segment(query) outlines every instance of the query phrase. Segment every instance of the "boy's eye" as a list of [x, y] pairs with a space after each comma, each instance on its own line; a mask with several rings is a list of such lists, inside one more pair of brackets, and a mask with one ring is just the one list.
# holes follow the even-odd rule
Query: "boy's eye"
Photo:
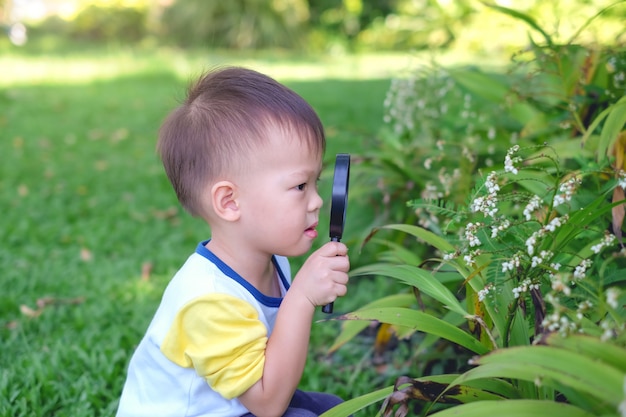
[[306, 185], [306, 183], [302, 183], [297, 186], [296, 187], [297, 190], [302, 191], [305, 189]]

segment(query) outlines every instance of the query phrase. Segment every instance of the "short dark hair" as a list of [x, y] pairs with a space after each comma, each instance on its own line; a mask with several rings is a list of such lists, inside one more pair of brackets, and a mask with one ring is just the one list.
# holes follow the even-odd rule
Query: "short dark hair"
[[278, 127], [305, 141], [312, 151], [323, 154], [325, 147], [325, 137], [322, 123], [313, 108], [295, 92], [271, 78], [253, 70], [237, 67], [222, 67], [203, 74], [188, 90], [186, 100], [170, 113], [161, 126], [157, 148], [168, 177], [182, 206], [195, 217], [203, 214], [201, 194], [209, 182], [226, 173], [243, 160], [253, 157], [250, 151], [267, 142], [269, 129]]

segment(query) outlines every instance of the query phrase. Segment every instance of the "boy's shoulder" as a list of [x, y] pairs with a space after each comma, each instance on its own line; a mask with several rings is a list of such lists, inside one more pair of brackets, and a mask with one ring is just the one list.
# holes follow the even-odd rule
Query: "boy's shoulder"
[[237, 283], [221, 270], [217, 264], [197, 253], [193, 253], [186, 261], [170, 281], [163, 295], [163, 302], [168, 301], [179, 304], [179, 308], [190, 301], [201, 296], [213, 293], [224, 293], [239, 297], [247, 298], [247, 296]]

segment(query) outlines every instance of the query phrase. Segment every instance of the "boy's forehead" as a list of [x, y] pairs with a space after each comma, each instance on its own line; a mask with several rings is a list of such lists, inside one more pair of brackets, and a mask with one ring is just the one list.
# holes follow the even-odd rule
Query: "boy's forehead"
[[308, 129], [303, 127], [298, 128], [291, 125], [278, 125], [274, 124], [267, 127], [267, 140], [277, 146], [283, 146], [295, 148], [304, 148], [310, 152], [322, 155], [324, 146], [324, 139], [316, 136], [312, 129]]

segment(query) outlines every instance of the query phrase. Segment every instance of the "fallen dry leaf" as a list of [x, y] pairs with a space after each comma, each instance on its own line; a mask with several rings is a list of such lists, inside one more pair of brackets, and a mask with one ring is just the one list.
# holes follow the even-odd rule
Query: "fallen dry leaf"
[[93, 260], [93, 256], [92, 252], [88, 249], [84, 248], [81, 248], [80, 253], [80, 259], [83, 261], [88, 262]]
[[151, 273], [153, 268], [153, 264], [150, 262], [145, 262], [142, 264], [141, 271], [141, 280], [144, 281], [149, 281]]
[[22, 314], [28, 317], [32, 318], [36, 318], [42, 314], [46, 307], [53, 305], [70, 304], [74, 304], [74, 305], [83, 303], [85, 301], [85, 297], [79, 297], [67, 299], [63, 299], [52, 297], [43, 297], [36, 300], [37, 310], [33, 309], [26, 305], [20, 305], [20, 310]]
[[29, 307], [26, 305], [20, 305], [20, 310], [22, 314], [28, 317], [35, 318], [39, 316], [40, 316], [43, 311], [43, 309], [41, 308], [34, 310]]

